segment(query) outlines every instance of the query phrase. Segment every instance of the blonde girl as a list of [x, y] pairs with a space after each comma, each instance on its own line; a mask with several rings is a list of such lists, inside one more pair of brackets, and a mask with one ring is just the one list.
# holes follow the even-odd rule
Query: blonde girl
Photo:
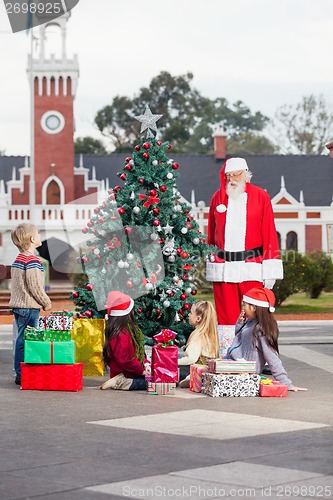
[[190, 365], [196, 363], [205, 364], [207, 358], [215, 358], [219, 356], [219, 343], [217, 331], [217, 315], [213, 303], [209, 301], [197, 301], [193, 303], [189, 316], [189, 323], [196, 328], [190, 335], [186, 345], [186, 349], [183, 357], [178, 360], [178, 364], [180, 368], [180, 387], [189, 387], [189, 378]]

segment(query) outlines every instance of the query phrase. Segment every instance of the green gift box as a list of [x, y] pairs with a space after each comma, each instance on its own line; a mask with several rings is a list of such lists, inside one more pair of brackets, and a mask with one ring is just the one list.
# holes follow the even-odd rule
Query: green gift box
[[24, 331], [24, 340], [39, 341], [44, 341], [45, 339], [45, 337], [44, 330], [37, 330], [37, 329], [30, 326], [27, 326]]
[[25, 340], [24, 345], [24, 362], [31, 364], [75, 364], [75, 341], [63, 342], [55, 342], [33, 341]]
[[44, 330], [44, 339], [42, 340], [48, 341], [61, 342], [70, 341], [71, 339], [71, 332], [66, 330]]

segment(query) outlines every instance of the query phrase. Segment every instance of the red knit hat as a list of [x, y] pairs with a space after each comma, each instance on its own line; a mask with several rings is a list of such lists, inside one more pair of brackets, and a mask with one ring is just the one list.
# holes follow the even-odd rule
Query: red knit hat
[[121, 292], [117, 291], [112, 291], [108, 293], [107, 303], [105, 307], [109, 316], [124, 316], [130, 313], [133, 308], [134, 304], [133, 299], [129, 296]]
[[274, 303], [275, 305], [275, 295], [270, 289], [266, 288], [253, 288], [246, 293], [243, 297], [244, 302], [262, 307], [268, 307], [270, 312], [274, 312], [275, 310]]

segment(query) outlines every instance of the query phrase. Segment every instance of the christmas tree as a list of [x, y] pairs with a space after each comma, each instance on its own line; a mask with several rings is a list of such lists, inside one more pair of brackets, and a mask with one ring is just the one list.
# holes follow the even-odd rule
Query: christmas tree
[[83, 230], [90, 238], [80, 257], [87, 280], [84, 288], [76, 288], [71, 297], [82, 317], [104, 317], [107, 294], [112, 290], [118, 290], [128, 294], [135, 300], [135, 315], [139, 326], [147, 337], [151, 338], [163, 328], [169, 328], [178, 332], [178, 340], [186, 339], [191, 330], [187, 317], [197, 292], [193, 277], [196, 266], [208, 248], [196, 222], [190, 214], [191, 206], [182, 201], [176, 183], [179, 165], [166, 154], [172, 149], [169, 143], [156, 140], [156, 122], [162, 115], [153, 115], [147, 105], [144, 115], [137, 117], [141, 124], [141, 132], [147, 131], [147, 137], [143, 137], [131, 156], [126, 158], [123, 171], [118, 173], [119, 178], [125, 183], [121, 186], [116, 186], [108, 192], [109, 196], [102, 204], [94, 209], [94, 215]]

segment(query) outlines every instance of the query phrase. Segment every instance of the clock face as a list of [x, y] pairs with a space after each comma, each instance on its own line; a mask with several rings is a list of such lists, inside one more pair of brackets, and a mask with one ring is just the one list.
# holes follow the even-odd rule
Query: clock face
[[41, 122], [41, 126], [44, 131], [49, 134], [56, 134], [62, 131], [65, 125], [65, 120], [63, 115], [59, 112], [55, 110], [50, 110], [46, 112], [42, 115]]

